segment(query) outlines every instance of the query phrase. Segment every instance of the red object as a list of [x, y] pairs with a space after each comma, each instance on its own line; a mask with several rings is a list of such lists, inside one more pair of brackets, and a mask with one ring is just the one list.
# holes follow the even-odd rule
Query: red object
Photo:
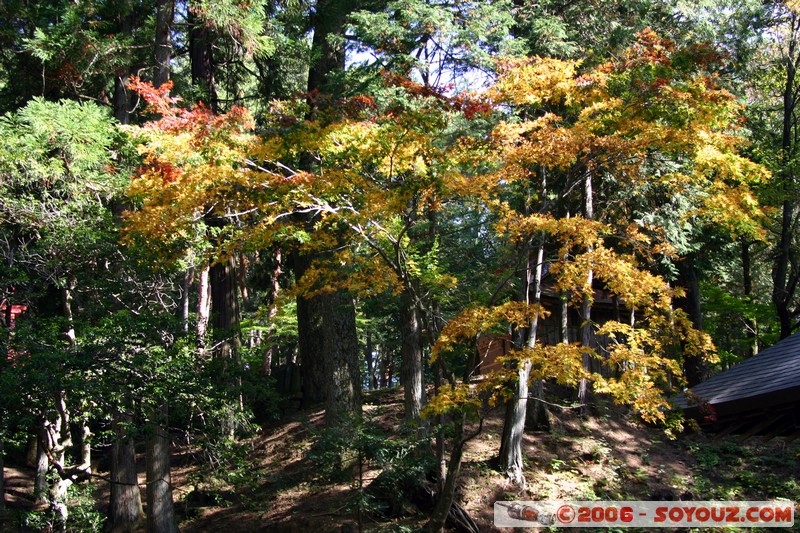
[[5, 324], [6, 319], [8, 311], [8, 303], [5, 301], [0, 302], [0, 303], [0, 321], [6, 326], [10, 329], [14, 329], [14, 325], [17, 318], [24, 313], [27, 309], [26, 305], [15, 304], [11, 304], [11, 324]]

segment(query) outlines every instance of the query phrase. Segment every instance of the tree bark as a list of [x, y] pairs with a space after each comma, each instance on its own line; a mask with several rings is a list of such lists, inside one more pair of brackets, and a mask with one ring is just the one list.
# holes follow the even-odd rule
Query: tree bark
[[354, 327], [355, 321], [355, 308], [351, 298], [346, 292], [339, 292], [327, 296], [324, 300], [326, 310], [323, 321], [323, 331], [326, 341], [325, 372], [327, 376], [325, 422], [329, 427], [340, 426], [361, 417], [361, 382], [358, 338]]
[[193, 85], [200, 89], [207, 104], [214, 114], [218, 111], [218, 102], [215, 77], [215, 69], [211, 37], [209, 29], [203, 21], [197, 19], [193, 9], [192, 2], [190, 2], [188, 19], [189, 23], [189, 54], [191, 66], [191, 76]]
[[116, 413], [112, 420], [112, 430], [116, 436], [112, 449], [111, 482], [110, 515], [110, 525], [114, 533], [124, 533], [133, 531], [137, 528], [144, 518], [137, 474], [134, 440], [128, 433], [128, 425], [131, 421], [131, 416], [123, 413]]
[[[70, 424], [69, 414], [66, 404], [66, 395], [65, 391], [59, 391], [55, 398], [55, 421], [46, 420], [45, 429], [47, 436], [47, 449], [52, 462], [63, 468], [65, 462], [66, 452], [72, 445], [69, 428]], [[55, 530], [59, 532], [65, 532], [69, 514], [69, 509], [67, 503], [67, 494], [72, 482], [71, 478], [60, 475], [50, 488], [49, 493], [49, 504], [50, 510], [56, 518]]]
[[[325, 401], [327, 382], [325, 372], [325, 361], [326, 353], [324, 337], [323, 324], [325, 314], [324, 295], [313, 298], [307, 298], [301, 295], [297, 299], [298, 345], [302, 386], [302, 403], [304, 407], [320, 403]], [[310, 265], [310, 258], [295, 253], [294, 260], [294, 271], [296, 280], [300, 280]]]
[[37, 445], [36, 472], [34, 482], [34, 497], [36, 501], [43, 502], [47, 502], [47, 477], [49, 466], [49, 462], [45, 448], [47, 440], [46, 430], [43, 424], [43, 419], [37, 422]]
[[[131, 74], [130, 65], [126, 64], [115, 75], [114, 93], [113, 98], [114, 115], [120, 124], [130, 124], [130, 101], [129, 78]], [[120, 34], [126, 36], [131, 36], [133, 32], [134, 21], [132, 17], [130, 1], [124, 0], [118, 4]]]
[[464, 441], [464, 429], [466, 418], [464, 413], [460, 413], [456, 415], [454, 441], [453, 449], [448, 462], [447, 473], [447, 477], [443, 489], [439, 495], [427, 526], [428, 533], [438, 533], [442, 531], [454, 500], [463, 455]]
[[[743, 295], [749, 299], [753, 291], [751, 259], [751, 243], [745, 239], [741, 239], [741, 246], [742, 271], [743, 275]], [[757, 320], [753, 317], [745, 317], [746, 338], [749, 340], [745, 356], [752, 357], [759, 353], [758, 329]]]
[[147, 486], [147, 533], [177, 533], [178, 529], [174, 512], [170, 466], [170, 442], [168, 432], [168, 405], [165, 403], [160, 406], [155, 414], [152, 427], [147, 439]]
[[[351, 394], [351, 382], [359, 366], [352, 367], [350, 362], [359, 360], [354, 308], [351, 298], [336, 293], [320, 295], [312, 298], [298, 297], [297, 309], [301, 369], [303, 376], [303, 403], [307, 405], [326, 400], [326, 421], [331, 422], [342, 417], [345, 409], [355, 416], [360, 415], [360, 381]], [[332, 75], [344, 72], [345, 62], [344, 48], [336, 44], [331, 37], [343, 35], [346, 18], [357, 6], [356, 0], [319, 0], [311, 16], [313, 35], [311, 57], [307, 87], [312, 115], [316, 106], [315, 100], [319, 93], [336, 96], [336, 91], [331, 81]], [[294, 256], [295, 280], [301, 280], [312, 259], [299, 253]], [[335, 368], [333, 373], [325, 374]], [[328, 415], [328, 409], [334, 410]]]
[[279, 353], [277, 341], [275, 334], [276, 329], [275, 322], [278, 312], [277, 300], [280, 292], [280, 277], [282, 273], [282, 250], [279, 248], [275, 250], [274, 258], [275, 264], [271, 277], [271, 284], [269, 300], [270, 308], [269, 307], [268, 320], [269, 328], [267, 336], [267, 348], [264, 353], [262, 364], [262, 374], [266, 376], [271, 374], [273, 365], [277, 363]]
[[156, 67], [153, 79], [153, 85], [157, 88], [169, 81], [171, 69], [170, 63], [172, 54], [171, 29], [174, 19], [174, 9], [175, 5], [174, 0], [157, 0], [156, 5], [155, 50], [154, 54]]
[[[79, 462], [78, 469], [88, 473], [91, 469], [91, 444], [90, 442], [92, 434], [88, 425], [88, 420], [86, 416], [82, 415], [75, 421], [74, 428], [70, 424], [65, 425], [62, 431], [70, 432], [73, 431], [74, 435], [71, 442], [76, 448], [76, 458]], [[73, 293], [77, 285], [77, 281], [73, 275], [69, 275], [67, 285], [62, 291], [63, 303], [63, 311], [66, 322], [66, 329], [65, 334], [73, 351], [77, 346], [77, 341], [74, 326], [74, 319], [72, 306], [73, 302]]]
[[[594, 273], [591, 268], [587, 271], [586, 288], [589, 293], [584, 295], [581, 310], [582, 317], [581, 332], [581, 342], [584, 348], [583, 357], [583, 364], [584, 368], [587, 372], [591, 372], [591, 360], [590, 353], [592, 341], [592, 330], [591, 315], [593, 299], [593, 285]], [[587, 170], [585, 175], [584, 188], [584, 215], [587, 220], [594, 220], [592, 171]], [[588, 379], [582, 378], [579, 383], [578, 396], [579, 403], [581, 404], [581, 412], [585, 414], [585, 405], [587, 404], [590, 386]], [[590, 246], [587, 252], [591, 252], [592, 248]]]
[[189, 330], [190, 308], [190, 294], [194, 277], [194, 267], [188, 267], [184, 273], [182, 287], [181, 299], [179, 309], [181, 325], [181, 328], [184, 334], [188, 334]]
[[237, 286], [236, 266], [233, 258], [227, 258], [211, 265], [210, 274], [211, 311], [213, 332], [215, 343], [214, 356], [226, 362], [238, 363], [241, 342], [239, 334], [240, 316]]
[[242, 409], [241, 385], [240, 378], [236, 377], [241, 363], [240, 356], [241, 349], [240, 322], [236, 268], [235, 259], [231, 257], [217, 262], [211, 266], [210, 273], [211, 310], [214, 344], [212, 356], [221, 366], [219, 385], [229, 393], [228, 419], [223, 422], [225, 431], [232, 436], [236, 430], [236, 412]]
[[793, 251], [792, 243], [797, 223], [798, 212], [793, 192], [795, 180], [792, 165], [796, 150], [795, 141], [795, 113], [797, 102], [795, 95], [797, 69], [800, 58], [798, 51], [798, 31], [800, 31], [800, 20], [797, 14], [791, 13], [791, 27], [785, 61], [786, 75], [783, 93], [782, 139], [781, 144], [783, 170], [781, 176], [784, 199], [781, 208], [781, 219], [779, 239], [775, 252], [775, 258], [772, 270], [773, 288], [771, 297], [779, 319], [781, 339], [788, 337], [794, 329], [792, 318], [791, 307], [800, 274]]
[[425, 393], [423, 383], [423, 362], [421, 342], [421, 327], [418, 307], [413, 295], [406, 289], [401, 296], [401, 315], [400, 313], [402, 339], [401, 352], [401, 379], [404, 390], [404, 406], [405, 418], [410, 421], [419, 420], [425, 399]]
[[[694, 328], [698, 330], [703, 330], [702, 309], [699, 279], [694, 263], [694, 256], [690, 253], [682, 261], [678, 262], [679, 284], [685, 288], [686, 293], [684, 297], [677, 300], [675, 304], [686, 312]], [[701, 356], [686, 356], [684, 362], [684, 370], [689, 388], [706, 380], [708, 370], [707, 365]]]
[[344, 47], [339, 41], [330, 39], [331, 36], [342, 36], [344, 32], [344, 25], [348, 15], [358, 7], [358, 0], [318, 0], [311, 22], [314, 29], [312, 44], [311, 56], [315, 59], [309, 70], [308, 89], [309, 93], [318, 92], [326, 94], [336, 94], [339, 90], [334, 86], [331, 74], [344, 72], [345, 66], [345, 52]]
[[210, 318], [211, 308], [211, 301], [209, 277], [210, 267], [206, 266], [201, 271], [199, 280], [198, 295], [198, 308], [197, 306], [198, 319], [196, 327], [197, 334], [198, 350], [201, 358], [205, 356], [207, 332]]
[[[506, 412], [500, 450], [500, 467], [511, 481], [520, 486], [525, 486], [522, 441], [526, 421], [529, 398], [529, 379], [532, 366], [531, 361], [524, 361], [518, 364], [515, 397], [506, 404]], [[539, 305], [541, 298], [541, 289], [542, 269], [544, 258], [544, 241], [539, 244], [535, 257], [529, 253], [523, 281], [524, 301], [529, 304]], [[532, 350], [537, 344], [538, 313], [532, 320], [528, 327], [520, 330], [516, 342], [520, 348], [524, 346]], [[533, 297], [531, 303], [531, 292]]]
[[[5, 493], [4, 457], [4, 436], [2, 427], [0, 424], [0, 525], [3, 525], [6, 510]], [[2, 419], [0, 419], [0, 423], [2, 423]]]

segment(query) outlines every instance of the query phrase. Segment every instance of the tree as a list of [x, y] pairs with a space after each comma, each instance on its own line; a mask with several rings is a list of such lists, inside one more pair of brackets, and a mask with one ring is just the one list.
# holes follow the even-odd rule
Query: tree
[[[59, 333], [53, 347], [68, 362], [52, 376], [60, 376], [41, 387], [31, 387], [44, 393], [31, 404], [41, 410], [34, 414], [42, 425], [44, 450], [59, 476], [51, 491], [51, 505], [61, 518], [62, 529], [67, 519], [66, 491], [79, 475], [85, 475], [90, 463], [88, 442], [81, 442], [89, 433], [85, 429], [73, 440], [69, 421], [87, 422], [79, 400], [72, 406], [66, 391], [73, 390], [69, 382], [81, 374], [76, 335], [76, 314], [72, 301], [76, 291], [91, 291], [97, 265], [108, 252], [108, 245], [114, 238], [110, 206], [121, 192], [124, 176], [115, 169], [121, 162], [112, 159], [112, 146], [124, 152], [124, 146], [109, 117], [96, 105], [71, 102], [51, 103], [35, 99], [18, 113], [4, 116], [0, 124], [4, 137], [0, 159], [0, 184], [3, 196], [0, 208], [4, 237], [4, 256], [18, 278], [4, 280], [4, 286], [16, 286], [15, 294], [38, 313], [50, 319]], [[82, 451], [81, 464], [68, 469], [65, 454], [73, 445]], [[51, 310], [53, 292], [62, 305]], [[32, 348], [22, 343], [19, 353], [31, 353]], [[51, 293], [50, 302], [40, 297], [41, 292]], [[36, 366], [28, 367], [36, 374]]]
[[[603, 208], [599, 217], [559, 215], [558, 206], [541, 187], [533, 208], [522, 212], [499, 192], [530, 183], [541, 184], [546, 169], [548, 190], [560, 188], [557, 202], [567, 202], [571, 190], [579, 189], [582, 203], [590, 193], [604, 199], [605, 182], [624, 183], [633, 188], [664, 179], [697, 195], [696, 213], [731, 230], [757, 232], [760, 214], [748, 186], [753, 179], [766, 179], [766, 171], [735, 153], [737, 139], [726, 130], [737, 121], [731, 95], [719, 88], [705, 72], [707, 57], [700, 48], [679, 48], [647, 31], [621, 60], [580, 74], [574, 63], [544, 58], [508, 63], [492, 92], [496, 101], [515, 108], [529, 119], [501, 124], [492, 135], [503, 164], [492, 176], [496, 181], [484, 184], [480, 198], [498, 213], [497, 230], [512, 243], [546, 242], [554, 248], [547, 263], [552, 286], [570, 295], [571, 302], [584, 308], [592, 299], [597, 281], [636, 314], [636, 323], [611, 320], [591, 328], [610, 339], [609, 353], [601, 359], [617, 372], [610, 378], [590, 374], [584, 364], [585, 353], [601, 358], [585, 337], [578, 344], [537, 345], [534, 332], [525, 345], [518, 342], [508, 360], [516, 366], [499, 372], [476, 390], [467, 383], [442, 390], [431, 402], [430, 413], [447, 411], [478, 413], [484, 401], [495, 402], [504, 397], [517, 403], [505, 425], [518, 429], [524, 421], [524, 396], [528, 384], [519, 382], [519, 376], [575, 384], [591, 376], [598, 390], [635, 406], [645, 419], [661, 420], [666, 402], [660, 392], [690, 359], [710, 356], [710, 338], [693, 328], [685, 314], [673, 310], [672, 299], [678, 295], [661, 277], [650, 272], [654, 252], [671, 253], [655, 227], [637, 227], [626, 221], [627, 212]], [[439, 356], [501, 323], [533, 331], [533, 326], [551, 312], [538, 304], [536, 274], [520, 301], [468, 309], [446, 325], [436, 347]], [[513, 479], [520, 480], [519, 430], [504, 430], [502, 465]], [[679, 162], [679, 170], [670, 175], [650, 173], [653, 154]], [[543, 263], [539, 250], [527, 272], [537, 272]], [[442, 522], [431, 522], [430, 530], [438, 530], [443, 523], [442, 513], [434, 513]], [[674, 360], [673, 346], [682, 346], [682, 356]], [[505, 383], [503, 395], [494, 392], [498, 382]], [[578, 188], [592, 178], [594, 187]], [[455, 463], [447, 475], [458, 475]], [[451, 457], [459, 454], [457, 442]], [[531, 255], [522, 247], [525, 260]]]

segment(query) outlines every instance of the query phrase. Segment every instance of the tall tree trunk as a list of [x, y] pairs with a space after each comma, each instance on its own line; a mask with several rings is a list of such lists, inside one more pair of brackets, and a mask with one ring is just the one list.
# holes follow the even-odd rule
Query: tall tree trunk
[[797, 102], [796, 95], [796, 75], [800, 54], [798, 48], [800, 21], [797, 14], [791, 13], [791, 30], [788, 39], [788, 47], [785, 59], [786, 75], [783, 93], [782, 142], [782, 164], [781, 181], [784, 199], [782, 203], [780, 232], [772, 272], [773, 285], [772, 298], [779, 319], [781, 339], [788, 337], [793, 330], [791, 307], [800, 274], [793, 251], [792, 243], [797, 223], [798, 211], [794, 195], [795, 181], [792, 162], [795, 156], [796, 119], [795, 114]]
[[190, 293], [194, 278], [194, 267], [190, 266], [185, 270], [183, 277], [181, 298], [179, 308], [179, 317], [181, 325], [181, 329], [184, 334], [188, 334], [189, 330], [190, 308]]
[[339, 292], [330, 295], [324, 299], [326, 310], [323, 321], [324, 325], [323, 330], [326, 343], [325, 371], [327, 379], [325, 422], [330, 427], [346, 424], [361, 415], [361, 397], [360, 352], [356, 330], [352, 326], [355, 322], [355, 308], [351, 298], [346, 292]]
[[277, 338], [275, 337], [276, 327], [275, 322], [278, 312], [278, 304], [277, 300], [280, 292], [280, 277], [282, 273], [283, 264], [282, 257], [282, 249], [276, 248], [274, 255], [275, 266], [271, 275], [269, 303], [270, 307], [267, 319], [269, 326], [266, 343], [268, 348], [265, 350], [262, 365], [262, 374], [266, 376], [271, 374], [273, 365], [277, 364], [279, 355], [279, 350]]
[[314, 61], [309, 70], [308, 87], [309, 93], [318, 92], [326, 94], [334, 94], [338, 92], [337, 88], [333, 85], [331, 75], [343, 72], [345, 67], [345, 50], [341, 40], [331, 37], [343, 36], [345, 23], [348, 15], [358, 7], [358, 0], [318, 0], [311, 21], [314, 31], [311, 53]]
[[[353, 343], [351, 339], [357, 339], [354, 309], [352, 299], [338, 294], [324, 294], [309, 299], [299, 296], [297, 314], [300, 343], [299, 348], [303, 378], [303, 401], [306, 405], [325, 399], [328, 408], [335, 409], [327, 420], [337, 419], [342, 415], [341, 408], [351, 409], [351, 415], [359, 416], [360, 412], [360, 381], [357, 387], [358, 393], [350, 397], [346, 394], [340, 398], [325, 398], [328, 392], [346, 391], [341, 384], [349, 382], [353, 374], [349, 362], [359, 360], [358, 342]], [[318, 93], [337, 96], [330, 76], [343, 72], [345, 65], [344, 48], [335, 37], [343, 37], [346, 18], [357, 6], [356, 0], [319, 0], [311, 16], [313, 35], [311, 56], [313, 60], [310, 66], [307, 87], [312, 114], [314, 110], [314, 96]], [[310, 263], [311, 258], [295, 254], [295, 278], [299, 281]], [[326, 371], [341, 364], [346, 366], [326, 376]], [[329, 317], [325, 314], [334, 308], [336, 317]], [[343, 353], [339, 349], [346, 349], [349, 353]], [[329, 378], [337, 383], [328, 383]]]
[[[589, 293], [584, 295], [581, 310], [581, 342], [584, 348], [583, 357], [583, 364], [584, 368], [587, 372], [591, 372], [591, 359], [590, 352], [593, 341], [591, 316], [593, 296], [593, 287], [594, 273], [591, 268], [587, 271], [586, 288]], [[594, 220], [593, 195], [593, 176], [591, 171], [587, 169], [584, 180], [584, 215], [587, 220]], [[587, 404], [590, 386], [588, 379], [582, 378], [579, 383], [578, 396], [579, 403], [581, 404], [581, 412], [585, 414], [585, 405]], [[591, 246], [587, 251], [592, 252]]]
[[155, 48], [155, 60], [156, 68], [153, 79], [153, 85], [157, 88], [170, 80], [171, 67], [170, 65], [172, 53], [171, 30], [174, 19], [174, 14], [175, 0], [156, 0], [156, 7]]
[[213, 332], [215, 343], [214, 356], [232, 364], [238, 364], [238, 360], [241, 343], [239, 332], [240, 319], [239, 302], [237, 291], [237, 283], [236, 266], [233, 258], [228, 258], [213, 264], [210, 270], [211, 311]]
[[201, 357], [204, 357], [207, 343], [206, 339], [211, 310], [211, 300], [209, 276], [210, 271], [210, 267], [206, 266], [201, 271], [198, 284], [198, 304], [197, 309], [198, 319], [196, 327], [198, 347], [198, 351]]
[[[749, 300], [753, 291], [751, 259], [751, 243], [747, 240], [743, 238], [741, 241], [741, 253], [743, 280], [743, 295]], [[749, 341], [746, 351], [746, 356], [751, 357], [758, 354], [759, 350], [758, 333], [758, 324], [755, 317], [745, 317], [746, 337]]]
[[[682, 261], [678, 262], [679, 284], [684, 287], [686, 293], [684, 297], [676, 300], [676, 305], [685, 311], [695, 329], [702, 330], [703, 326], [700, 287], [698, 274], [694, 262], [693, 254], [689, 254]], [[701, 356], [686, 356], [684, 362], [684, 370], [689, 388], [706, 380], [708, 370], [706, 362]]]
[[404, 390], [404, 406], [405, 418], [410, 421], [419, 420], [422, 408], [425, 401], [423, 381], [423, 357], [421, 343], [421, 328], [419, 310], [413, 294], [407, 289], [401, 294], [401, 312], [400, 316], [402, 337], [401, 354], [401, 379]]
[[[130, 102], [129, 79], [131, 72], [130, 65], [126, 63], [116, 74], [113, 99], [114, 115], [117, 120], [122, 124], [129, 124], [131, 107]], [[133, 33], [133, 28], [134, 24], [131, 5], [129, 0], [124, 0], [117, 5], [119, 16], [120, 35], [131, 36]]]
[[209, 28], [202, 20], [198, 20], [193, 8], [193, 2], [189, 2], [189, 53], [191, 68], [192, 83], [202, 91], [204, 99], [209, 107], [215, 114], [218, 110], [218, 101], [216, 88], [215, 71], [213, 56], [212, 40]]
[[466, 418], [464, 413], [455, 414], [456, 419], [454, 425], [455, 426], [454, 443], [452, 452], [448, 462], [447, 475], [443, 488], [437, 499], [434, 509], [427, 525], [427, 531], [430, 533], [438, 533], [442, 531], [454, 500], [458, 480], [465, 442], [463, 441]]
[[[2, 527], [5, 517], [6, 508], [5, 495], [5, 486], [4, 463], [4, 430], [2, 425], [0, 425], [0, 525]], [[0, 417], [0, 424], [3, 422], [2, 417]]]
[[47, 478], [49, 467], [49, 462], [46, 451], [47, 436], [44, 424], [44, 417], [37, 424], [37, 445], [36, 472], [34, 482], [34, 498], [38, 501], [43, 502], [47, 502]]
[[[525, 361], [519, 364], [517, 370], [517, 378], [515, 398], [511, 399], [507, 404], [500, 450], [500, 466], [510, 480], [517, 485], [524, 486], [525, 484], [522, 444], [529, 400], [529, 379], [532, 366], [531, 362]], [[538, 305], [541, 300], [541, 288], [542, 270], [544, 258], [544, 242], [542, 237], [535, 256], [529, 252], [523, 281], [524, 301], [528, 304]], [[527, 328], [522, 328], [518, 333], [517, 346], [531, 349], [536, 346], [537, 339], [538, 317], [538, 312]]]
[[147, 465], [146, 483], [147, 505], [147, 533], [179, 533], [174, 512], [170, 466], [170, 441], [168, 431], [168, 404], [164, 403], [158, 409], [153, 418], [153, 424], [148, 434], [146, 455]]
[[111, 482], [110, 513], [110, 525], [114, 533], [124, 533], [133, 531], [137, 528], [144, 518], [140, 491], [138, 481], [134, 441], [129, 432], [129, 425], [132, 419], [130, 415], [117, 412], [112, 419], [112, 431], [116, 437], [112, 447]]
[[214, 344], [213, 356], [221, 366], [220, 384], [229, 394], [228, 420], [224, 421], [224, 428], [228, 434], [233, 435], [236, 430], [236, 412], [242, 409], [241, 384], [237, 376], [240, 364], [241, 341], [240, 336], [240, 319], [237, 286], [236, 264], [234, 258], [230, 257], [213, 264], [210, 270], [211, 309]]
[[[91, 440], [92, 434], [89, 427], [88, 416], [82, 415], [75, 420], [74, 428], [69, 425], [65, 426], [62, 430], [68, 432], [72, 431], [74, 436], [71, 441], [76, 449], [76, 457], [78, 461], [78, 469], [83, 471], [89, 473], [91, 469]], [[73, 295], [77, 282], [76, 277], [70, 274], [66, 287], [62, 289], [62, 297], [63, 311], [66, 323], [65, 335], [69, 341], [71, 349], [76, 349], [77, 345], [72, 305], [73, 303]]]
[[57, 519], [55, 530], [61, 532], [66, 531], [69, 512], [67, 497], [68, 491], [73, 482], [71, 478], [65, 475], [63, 471], [67, 451], [72, 445], [69, 428], [71, 423], [66, 403], [66, 394], [63, 390], [56, 394], [55, 401], [55, 420], [46, 424], [47, 442], [47, 447], [51, 460], [59, 470], [59, 476], [50, 488], [49, 495], [49, 504], [50, 510]]
[[[306, 298], [302, 296], [297, 297], [298, 344], [302, 385], [302, 402], [305, 407], [325, 401], [327, 382], [325, 372], [325, 362], [326, 352], [324, 340], [323, 322], [325, 312], [324, 297]], [[300, 280], [310, 265], [310, 258], [296, 253], [294, 259], [294, 271], [296, 280]]]

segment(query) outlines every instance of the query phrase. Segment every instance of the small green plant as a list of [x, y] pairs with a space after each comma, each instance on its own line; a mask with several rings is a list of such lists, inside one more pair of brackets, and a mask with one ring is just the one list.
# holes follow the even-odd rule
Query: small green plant
[[[400, 499], [431, 470], [431, 454], [423, 451], [428, 442], [415, 431], [399, 436], [389, 436], [376, 425], [364, 420], [353, 420], [348, 423], [325, 429], [317, 433], [316, 441], [309, 454], [309, 458], [315, 463], [320, 481], [326, 482], [350, 480], [351, 488], [350, 509], [356, 514], [359, 524], [363, 524], [363, 517], [369, 513], [394, 514], [399, 503], [395, 501], [387, 502], [383, 496], [389, 496], [391, 500]], [[364, 471], [370, 466], [382, 469], [382, 473], [376, 483], [376, 491], [380, 496], [366, 490], [363, 477]]]
[[[67, 498], [69, 513], [66, 529], [67, 533], [100, 533], [104, 528], [106, 516], [95, 508], [95, 500], [93, 496], [94, 485], [85, 483], [72, 485], [69, 489]], [[44, 511], [19, 511], [15, 520], [18, 528], [23, 531], [53, 531], [59, 523], [59, 519], [49, 509]]]

